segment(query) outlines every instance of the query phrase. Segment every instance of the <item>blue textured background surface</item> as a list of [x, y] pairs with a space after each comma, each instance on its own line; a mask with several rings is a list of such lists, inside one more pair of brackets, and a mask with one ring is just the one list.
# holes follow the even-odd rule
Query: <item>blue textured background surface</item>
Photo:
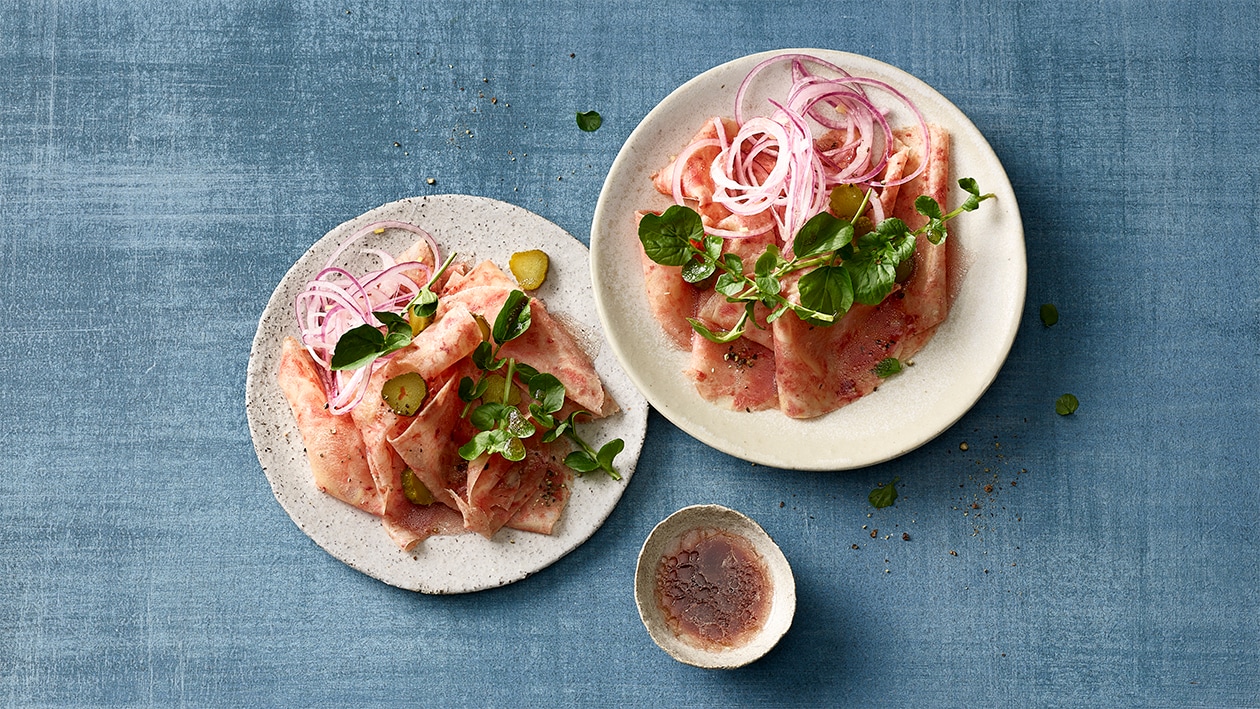
[[[1255, 452], [1260, 435], [1260, 5], [1248, 2], [860, 3], [853, 2], [453, 3], [11, 3], [0, 14], [0, 425], [7, 467], [0, 479], [0, 705], [858, 705], [1260, 706], [1260, 509]], [[603, 175], [636, 122], [672, 89], [699, 72], [751, 51], [812, 46], [864, 53], [919, 75], [969, 114], [1003, 160], [1023, 208], [1029, 259], [1028, 308], [1011, 356], [989, 393], [956, 426], [912, 455], [867, 470], [819, 474], [764, 469], [711, 451], [653, 413], [643, 458], [620, 506], [589, 543], [540, 574], [508, 587], [454, 598], [399, 592], [338, 563], [307, 539], [274, 501], [250, 444], [243, 407], [245, 365], [258, 314], [286, 268], [330, 226], [401, 196], [449, 192], [485, 195], [532, 209], [585, 241]], [[634, 611], [630, 580], [638, 547], [652, 526], [679, 506], [724, 503], [754, 516], [780, 543], [796, 572], [800, 602], [793, 630], [767, 658], [738, 672], [706, 672], [675, 663], [653, 645]], [[897, 475], [902, 495], [893, 509], [870, 509], [866, 493]], [[595, 108], [605, 117], [598, 133], [577, 131], [572, 114]], [[1055, 416], [1053, 400], [1069, 390], [1082, 400], [1074, 417]], [[1046, 330], [1035, 315], [1039, 303], [1056, 302], [1063, 320]]]

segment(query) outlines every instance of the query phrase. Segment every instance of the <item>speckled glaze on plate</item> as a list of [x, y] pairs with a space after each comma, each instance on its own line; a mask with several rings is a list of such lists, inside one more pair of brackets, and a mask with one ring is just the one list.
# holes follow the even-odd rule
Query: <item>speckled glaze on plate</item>
[[[710, 504], [685, 507], [670, 515], [653, 529], [642, 546], [636, 568], [634, 592], [640, 617], [653, 640], [661, 649], [680, 662], [707, 669], [734, 669], [751, 663], [768, 653], [788, 631], [793, 621], [796, 605], [795, 581], [790, 565], [779, 547], [760, 525], [742, 513], [723, 506]], [[656, 598], [657, 577], [662, 557], [675, 541], [691, 530], [714, 529], [729, 532], [748, 540], [764, 562], [770, 583], [771, 604], [763, 627], [746, 644], [731, 648], [705, 649], [684, 642], [670, 630]]]
[[[1026, 290], [1026, 262], [1022, 224], [1015, 196], [1000, 162], [981, 133], [961, 111], [927, 84], [899, 69], [865, 56], [828, 50], [794, 48], [746, 56], [702, 73], [673, 92], [646, 116], [625, 143], [608, 174], [595, 211], [590, 244], [595, 301], [611, 345], [623, 367], [657, 410], [692, 436], [724, 452], [757, 463], [782, 468], [813, 470], [851, 469], [882, 462], [915, 449], [943, 432], [969, 410], [994, 380], [1011, 347], [1021, 315]], [[832, 413], [813, 419], [793, 421], [776, 410], [750, 413], [725, 410], [703, 400], [684, 373], [690, 355], [671, 344], [653, 318], [644, 299], [635, 210], [665, 210], [673, 201], [655, 191], [649, 178], [683, 148], [708, 117], [732, 115], [735, 94], [747, 73], [761, 61], [782, 53], [809, 53], [859, 75], [887, 81], [911, 98], [929, 121], [942, 125], [952, 134], [950, 208], [966, 198], [955, 182], [962, 177], [975, 177], [982, 191], [998, 196], [950, 223], [949, 254], [966, 271], [955, 289], [951, 314], [905, 372], [881, 384], [878, 391]], [[757, 77], [745, 101], [746, 115], [763, 114], [767, 95], [782, 96], [791, 79], [787, 63], [772, 66]], [[889, 115], [894, 127], [912, 122], [901, 110]], [[884, 106], [877, 92], [871, 94], [877, 104]]]
[[[396, 587], [435, 594], [470, 592], [512, 583], [548, 566], [588, 539], [613, 511], [632, 475], [643, 443], [648, 406], [604, 343], [602, 328], [592, 309], [587, 248], [558, 226], [522, 208], [492, 199], [461, 195], [438, 195], [405, 199], [378, 207], [331, 230], [305, 253], [281, 280], [262, 314], [252, 346], [246, 381], [246, 408], [251, 435], [261, 465], [281, 506], [308, 536], [337, 559], [366, 574]], [[616, 461], [624, 480], [616, 481], [601, 474], [575, 478], [571, 500], [552, 536], [503, 529], [489, 540], [475, 534], [433, 537], [421, 543], [414, 552], [402, 552], [388, 537], [379, 519], [320, 492], [315, 488], [292, 413], [275, 380], [282, 338], [296, 335], [292, 301], [340, 243], [360, 227], [378, 219], [409, 222], [429, 231], [446, 252], [454, 250], [472, 264], [488, 258], [505, 269], [512, 252], [540, 248], [550, 256], [550, 270], [544, 285], [534, 292], [594, 356], [595, 367], [622, 412], [583, 428], [587, 440], [603, 442], [620, 436], [627, 445]], [[361, 245], [397, 253], [415, 241], [415, 236], [397, 229], [365, 237]], [[345, 263], [360, 270], [375, 267], [375, 257], [345, 254]]]

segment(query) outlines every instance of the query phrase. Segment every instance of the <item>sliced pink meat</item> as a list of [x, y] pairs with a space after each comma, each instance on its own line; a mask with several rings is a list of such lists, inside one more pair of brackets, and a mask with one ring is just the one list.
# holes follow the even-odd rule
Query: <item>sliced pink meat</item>
[[385, 377], [382, 382], [400, 374], [408, 372], [417, 372], [428, 382], [456, 363], [470, 355], [481, 342], [481, 329], [465, 306], [455, 302], [440, 310], [437, 319], [415, 336], [411, 344], [394, 354], [388, 364], [382, 368]]
[[573, 475], [572, 471], [562, 464], [563, 454], [556, 452], [563, 449], [563, 440], [550, 444], [546, 469], [542, 479], [532, 494], [508, 521], [505, 526], [518, 530], [543, 534], [551, 534], [570, 498]]
[[[687, 318], [694, 316], [699, 289], [684, 280], [678, 267], [665, 266], [652, 261], [643, 250], [642, 243], [638, 243], [645, 283], [645, 287], [649, 308], [669, 339], [682, 349], [689, 349], [692, 330]], [[636, 215], [636, 223], [645, 213], [641, 212]]]
[[527, 455], [522, 461], [512, 462], [499, 455], [484, 455], [469, 463], [467, 498], [456, 497], [466, 528], [490, 538], [512, 518], [539, 490], [548, 469], [547, 454], [539, 448], [536, 440], [527, 442]]
[[462, 274], [452, 275], [447, 281], [442, 294], [447, 295], [472, 288], [484, 286], [491, 286], [512, 289], [518, 287], [515, 281], [500, 269], [496, 264], [488, 260], [482, 262], [475, 267]]
[[[875, 373], [876, 366], [888, 356], [906, 361], [922, 348], [948, 313], [947, 248], [931, 244], [925, 237], [918, 237], [911, 276], [878, 306], [854, 305], [841, 321], [830, 328], [810, 326], [789, 313], [774, 323], [776, 374], [782, 411], [791, 418], [809, 418], [835, 410], [873, 391], [882, 381]], [[916, 197], [927, 193], [944, 206], [947, 193], [949, 144], [947, 132], [932, 126], [932, 148], [924, 174], [900, 187], [892, 215], [900, 218], [915, 229], [926, 220], [913, 209]], [[913, 150], [909, 151], [903, 170], [915, 171], [923, 157]], [[898, 136], [906, 145], [921, 146], [915, 132], [900, 132]]]
[[[523, 335], [505, 344], [500, 351], [500, 358], [512, 358], [530, 365], [542, 372], [549, 372], [565, 385], [567, 396], [590, 412], [605, 412], [605, 394], [603, 386], [590, 359], [566, 329], [550, 315], [540, 300], [531, 299], [531, 325]], [[481, 286], [458, 291], [442, 297], [439, 307], [439, 317], [445, 311], [460, 305], [494, 323], [512, 288]]]
[[702, 398], [735, 410], [757, 411], [779, 406], [774, 351], [743, 337], [727, 344], [712, 343], [697, 332], [693, 337], [689, 367], [686, 373], [695, 383], [698, 392]]
[[[684, 199], [696, 201], [701, 208], [711, 203], [715, 188], [715, 184], [710, 174], [710, 166], [720, 151], [720, 147], [716, 145], [701, 148], [690, 155], [681, 166], [677, 165], [677, 158], [673, 159], [666, 167], [652, 175], [653, 184], [661, 194], [672, 195], [675, 169], [681, 169], [681, 191]], [[687, 144], [718, 138], [717, 129], [714, 120], [720, 119], [709, 119]], [[738, 132], [738, 127], [732, 119], [721, 118], [728, 140]]]
[[370, 470], [363, 440], [350, 415], [334, 415], [327, 410], [327, 397], [322, 387], [314, 361], [303, 347], [293, 338], [286, 338], [282, 345], [277, 381], [293, 412], [304, 443], [315, 483], [318, 488], [336, 498], [372, 514], [381, 514], [382, 500]]
[[470, 375], [472, 370], [471, 364], [460, 364], [441, 384], [440, 388], [430, 388], [429, 398], [405, 428], [388, 440], [406, 464], [431, 493], [437, 501], [453, 509], [459, 509], [454, 497], [465, 492], [468, 465], [458, 454], [458, 448], [472, 437], [471, 427], [461, 416], [464, 404], [458, 395], [458, 382], [461, 376]]
[[384, 528], [392, 540], [404, 551], [411, 551], [421, 542], [431, 536], [467, 533], [462, 516], [458, 511], [437, 502], [427, 505], [414, 505], [400, 493], [401, 500], [390, 504], [382, 520]]

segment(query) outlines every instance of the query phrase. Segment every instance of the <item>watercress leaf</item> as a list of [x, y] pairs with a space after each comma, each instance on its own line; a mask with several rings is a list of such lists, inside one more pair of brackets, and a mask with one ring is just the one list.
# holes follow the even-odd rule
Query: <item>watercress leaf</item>
[[777, 245], [771, 244], [756, 261], [754, 267], [754, 274], [759, 277], [767, 276], [774, 272], [783, 262]]
[[885, 242], [889, 242], [895, 239], [902, 238], [910, 235], [910, 230], [906, 224], [900, 219], [895, 217], [890, 217], [880, 222], [872, 233], [876, 235]]
[[505, 441], [499, 448], [499, 452], [505, 459], [515, 462], [523, 460], [527, 452], [523, 442], [518, 438], [512, 437]]
[[842, 262], [842, 266], [848, 271], [851, 278], [855, 301], [868, 305], [878, 305], [894, 288], [896, 276], [896, 265], [885, 261], [855, 260]]
[[509, 409], [514, 412], [514, 408], [498, 402], [489, 402], [476, 407], [473, 411], [469, 419], [472, 424], [481, 431], [489, 431], [499, 427], [499, 424], [507, 418]]
[[475, 392], [475, 388], [476, 384], [472, 378], [466, 376], [461, 378], [458, 387], [458, 394], [460, 399], [465, 402], [470, 402], [475, 400], [478, 396]]
[[871, 505], [876, 508], [884, 508], [893, 505], [898, 496], [898, 493], [895, 486], [899, 480], [899, 477], [894, 477], [891, 483], [876, 488], [869, 493], [868, 500]]
[[548, 373], [541, 373], [532, 378], [529, 387], [529, 394], [540, 405], [543, 412], [550, 414], [558, 411], [563, 407], [566, 391], [564, 386], [555, 376]]
[[476, 458], [486, 452], [489, 446], [490, 439], [489, 432], [482, 432], [475, 435], [474, 438], [459, 448], [458, 453], [462, 459], [470, 461]]
[[593, 132], [599, 129], [602, 124], [602, 117], [597, 111], [590, 111], [586, 112], [576, 112], [576, 123], [581, 130], [587, 132]]
[[702, 260], [693, 258], [683, 265], [681, 270], [681, 274], [685, 282], [690, 283], [697, 283], [704, 280], [712, 275], [716, 269], [716, 264], [714, 261], [707, 259]]
[[693, 240], [699, 242], [704, 236], [702, 221], [699, 214], [690, 208], [680, 205], [673, 205], [661, 215], [645, 214], [639, 222], [638, 234], [647, 256], [656, 263], [669, 266], [684, 266], [692, 257], [695, 248], [690, 244]]
[[834, 251], [849, 242], [853, 236], [853, 226], [846, 221], [839, 219], [824, 211], [816, 215], [806, 222], [797, 233], [793, 242], [793, 253], [799, 258]]
[[916, 246], [916, 240], [908, 236], [906, 238], [890, 243], [890, 250], [888, 258], [897, 265], [908, 260], [913, 256]]
[[928, 195], [921, 195], [915, 199], [914, 205], [917, 212], [932, 219], [942, 219], [943, 213], [940, 205], [935, 199]]
[[541, 405], [535, 402], [529, 405], [529, 410], [530, 414], [538, 425], [546, 429], [553, 429], [556, 425], [556, 420], [552, 415], [544, 411]]
[[418, 317], [431, 317], [435, 315], [438, 304], [438, 295], [426, 287], [419, 292], [410, 305], [412, 312]]
[[391, 331], [405, 326], [409, 329], [409, 324], [404, 316], [388, 311], [374, 311], [373, 314], [377, 319]]
[[621, 479], [613, 466], [613, 462], [615, 458], [624, 448], [624, 441], [619, 438], [610, 441], [601, 447], [597, 454], [596, 459], [600, 467], [606, 471], [615, 479]]
[[1040, 317], [1041, 321], [1045, 327], [1050, 327], [1056, 324], [1059, 319], [1059, 314], [1055, 305], [1050, 303], [1047, 303], [1040, 306]]
[[517, 438], [527, 438], [533, 435], [536, 431], [536, 427], [514, 407], [509, 407], [505, 417], [505, 429], [513, 436]]
[[741, 257], [737, 254], [729, 252], [722, 256], [722, 259], [728, 272], [732, 274], [743, 274], [743, 262]]
[[707, 234], [703, 240], [704, 249], [703, 250], [708, 257], [715, 262], [722, 257], [722, 250], [724, 243], [724, 238], [715, 235]]
[[964, 190], [974, 196], [979, 197], [980, 195], [980, 191], [976, 182], [973, 178], [965, 177], [958, 180], [958, 185]]
[[924, 226], [924, 233], [927, 239], [934, 245], [939, 245], [947, 236], [946, 228], [944, 220], [933, 218]]
[[729, 273], [724, 272], [719, 277], [714, 287], [717, 292], [729, 298], [735, 298], [745, 289], [745, 282], [742, 277], [737, 277]]
[[412, 338], [409, 330], [405, 333], [390, 332], [385, 338], [385, 342], [380, 355], [389, 354], [405, 347], [411, 343]]
[[882, 379], [886, 379], [902, 371], [902, 364], [896, 357], [889, 357], [880, 361], [873, 369], [876, 376]]
[[1079, 400], [1073, 394], [1067, 393], [1059, 397], [1055, 403], [1055, 410], [1059, 415], [1064, 416], [1073, 414], [1077, 409], [1079, 405]]
[[499, 363], [493, 358], [493, 345], [487, 341], [483, 341], [477, 345], [472, 354], [472, 360], [475, 366], [482, 370], [493, 371], [499, 367]]
[[578, 450], [570, 453], [564, 460], [565, 465], [579, 473], [585, 473], [593, 471], [599, 468], [599, 463], [584, 451]]
[[331, 370], [353, 370], [365, 366], [377, 358], [385, 347], [385, 337], [376, 327], [364, 324], [345, 332], [337, 342], [330, 366]]
[[512, 290], [499, 312], [492, 329], [492, 337], [495, 342], [503, 344], [517, 338], [527, 331], [531, 323], [531, 316], [530, 299], [522, 290]]
[[742, 336], [743, 332], [743, 327], [738, 327], [724, 333], [715, 333], [706, 326], [698, 319], [688, 318], [688, 321], [694, 330], [710, 341], [718, 344], [722, 344], [732, 342]]
[[[766, 323], [770, 324], [779, 318], [789, 310], [793, 309], [791, 303], [785, 303], [780, 305], [769, 313], [766, 317]], [[756, 325], [755, 320], [754, 323]]]
[[530, 365], [522, 362], [517, 362], [515, 366], [516, 373], [521, 382], [528, 388], [533, 378], [539, 374], [538, 370]]
[[779, 280], [774, 275], [758, 275], [755, 280], [756, 285], [760, 294], [762, 302], [768, 307], [773, 307], [778, 302], [777, 297], [782, 286]]
[[[820, 266], [801, 277], [798, 284], [801, 305], [814, 311], [830, 315], [834, 317], [843, 314], [851, 307], [854, 298], [853, 285], [850, 274], [845, 268], [836, 266]], [[825, 321], [813, 324], [831, 324]]]

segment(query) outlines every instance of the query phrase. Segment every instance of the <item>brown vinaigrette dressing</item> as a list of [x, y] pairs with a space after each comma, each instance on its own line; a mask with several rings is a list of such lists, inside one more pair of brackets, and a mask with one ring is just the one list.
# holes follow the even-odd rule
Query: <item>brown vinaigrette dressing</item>
[[745, 537], [715, 529], [694, 529], [672, 542], [659, 564], [655, 587], [656, 601], [670, 630], [683, 641], [699, 648], [712, 650], [737, 647], [747, 642], [763, 627], [770, 611], [772, 584], [765, 562]]

